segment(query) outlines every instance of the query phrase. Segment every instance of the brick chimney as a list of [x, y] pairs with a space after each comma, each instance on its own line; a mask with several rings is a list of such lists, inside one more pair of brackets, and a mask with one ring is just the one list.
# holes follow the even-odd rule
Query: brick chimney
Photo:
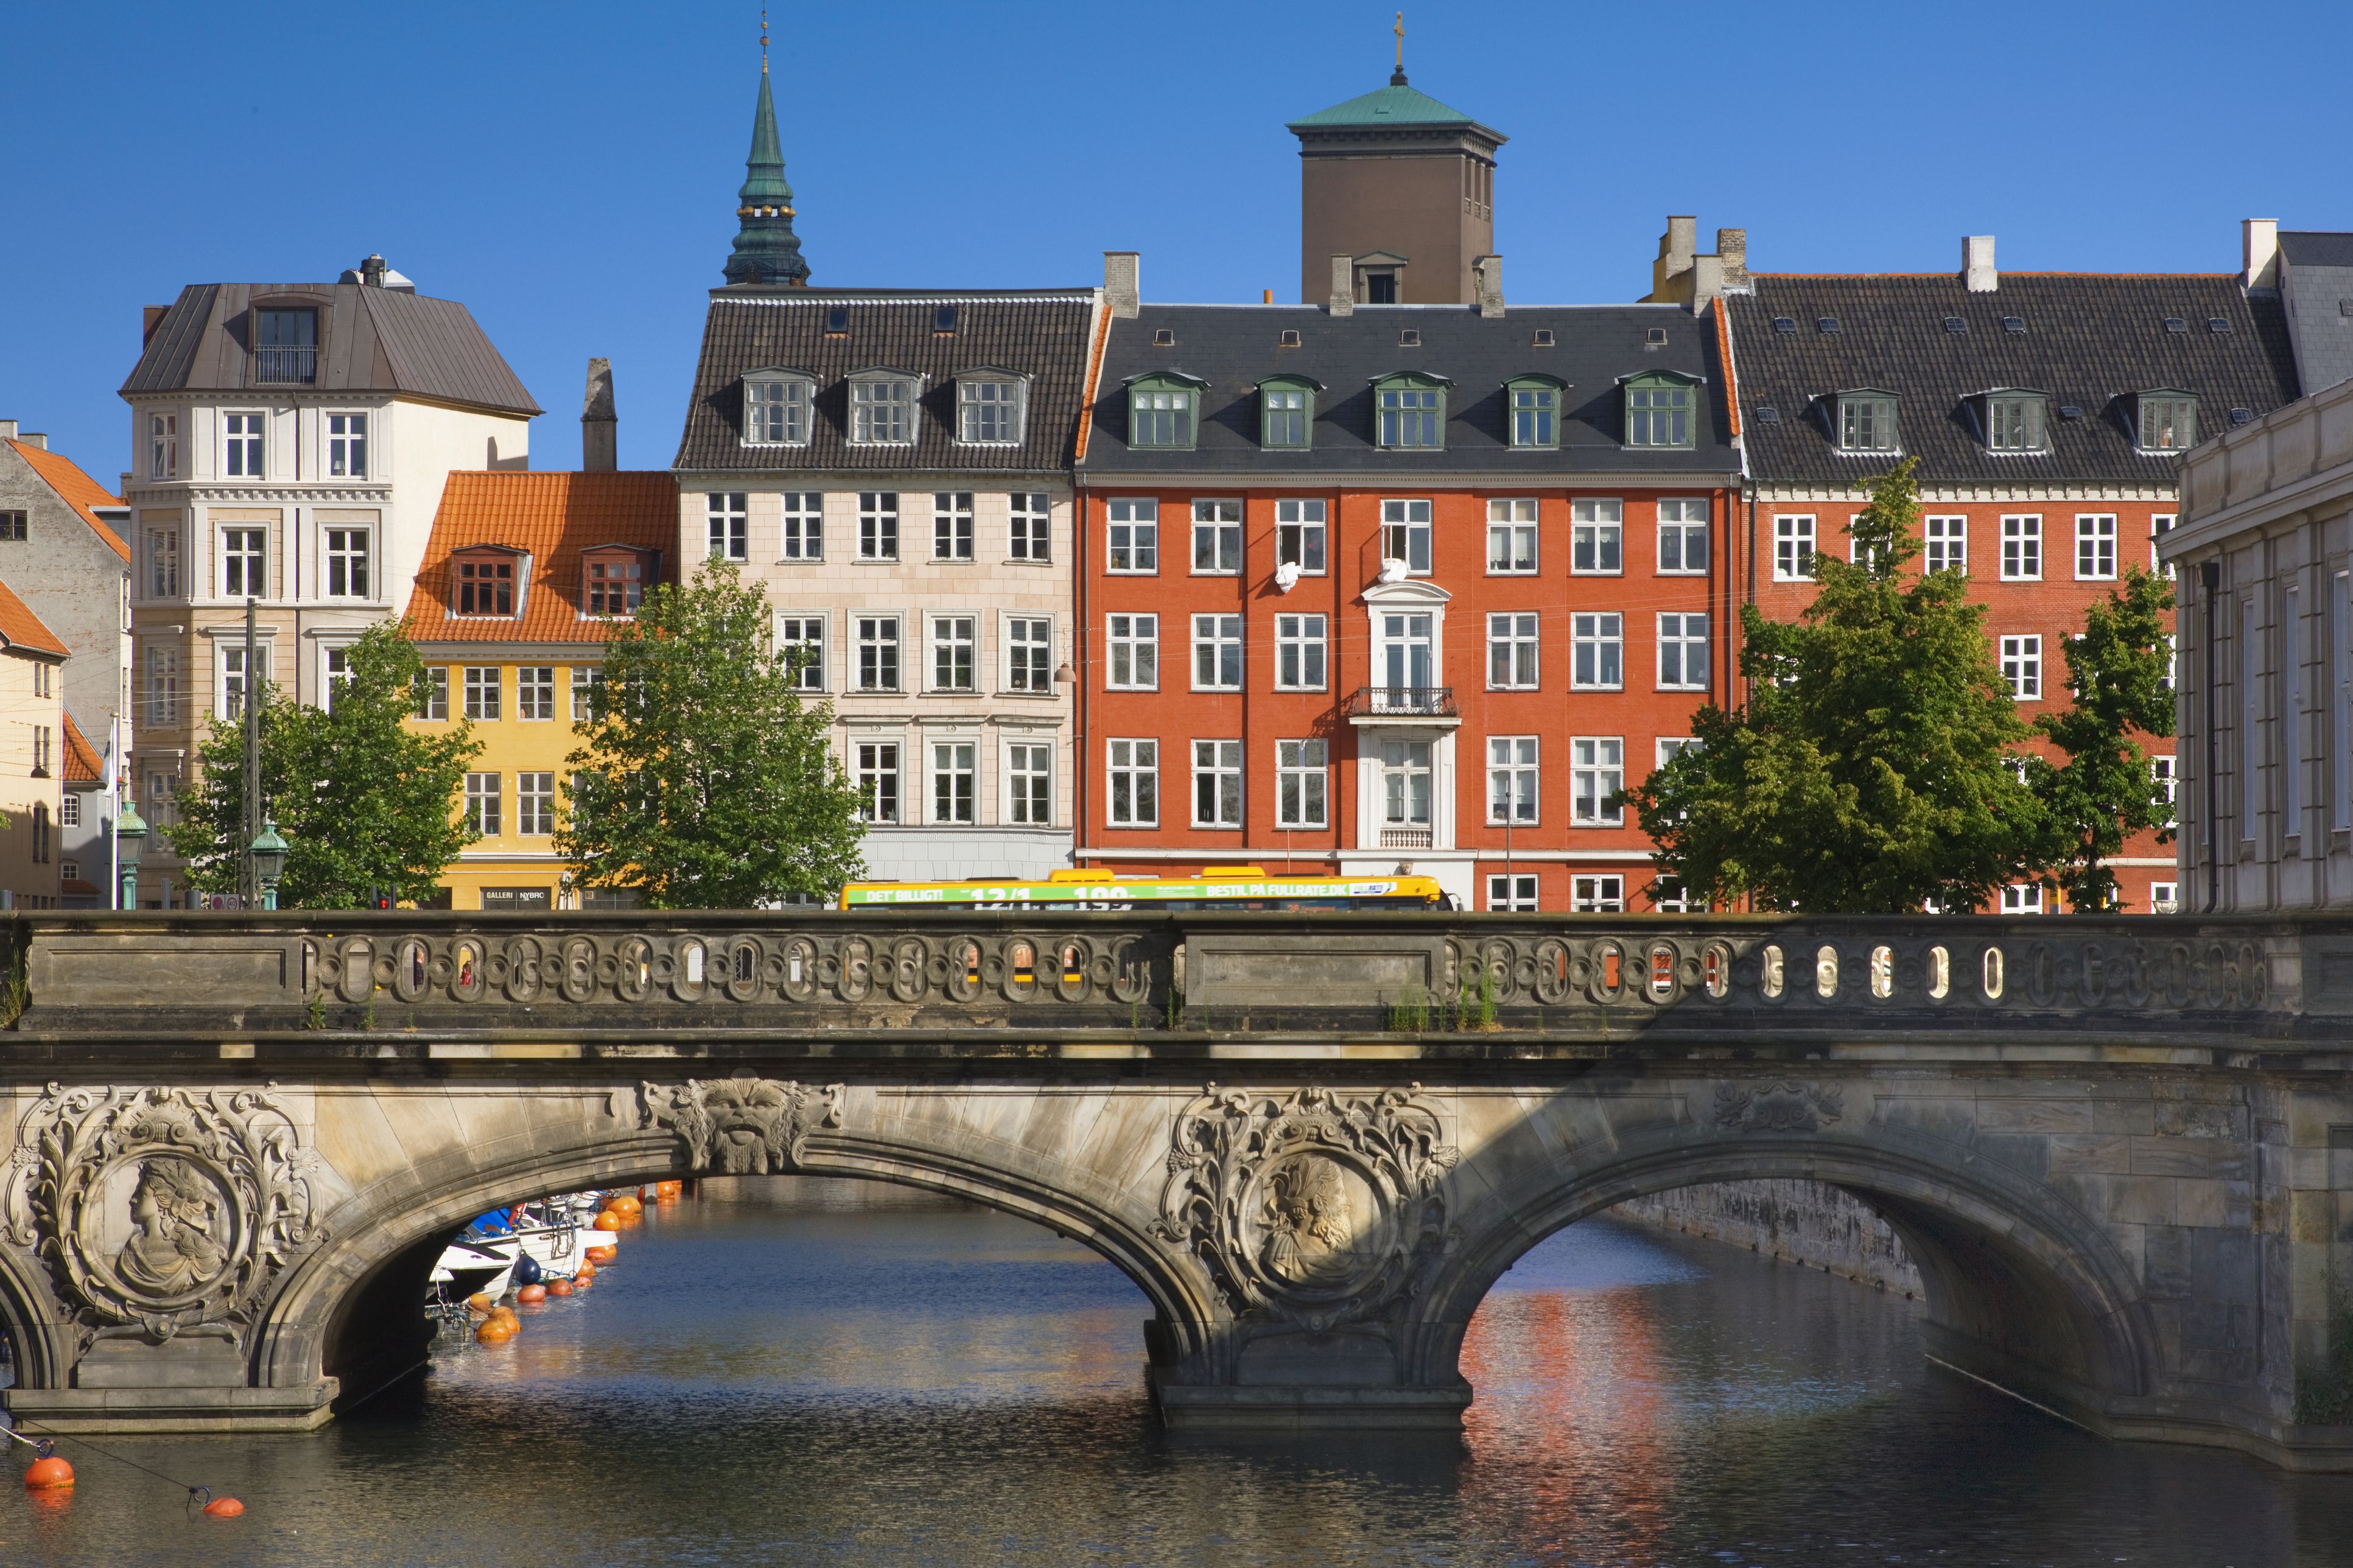
[[1746, 265], [1746, 243], [1745, 228], [1719, 228], [1716, 237], [1718, 255], [1722, 269], [1722, 287], [1728, 291], [1745, 291], [1752, 286]]
[[1995, 236], [1965, 236], [1963, 272], [1967, 290], [1971, 293], [1998, 291], [1999, 277], [1995, 260]]
[[609, 359], [594, 357], [588, 361], [582, 425], [582, 470], [596, 472], [613, 472], [617, 467], [617, 418]]

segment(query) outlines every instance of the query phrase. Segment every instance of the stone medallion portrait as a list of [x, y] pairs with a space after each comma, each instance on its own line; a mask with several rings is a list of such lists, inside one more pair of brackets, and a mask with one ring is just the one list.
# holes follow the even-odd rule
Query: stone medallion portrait
[[1343, 1292], [1357, 1282], [1380, 1255], [1387, 1217], [1377, 1194], [1364, 1175], [1325, 1154], [1307, 1152], [1282, 1159], [1262, 1171], [1258, 1185], [1259, 1259], [1270, 1278], [1297, 1290]]
[[85, 1209], [85, 1225], [94, 1230], [90, 1255], [111, 1258], [113, 1274], [128, 1292], [156, 1302], [199, 1295], [226, 1270], [233, 1247], [234, 1205], [226, 1190], [201, 1167], [172, 1154], [120, 1162], [106, 1184], [107, 1199]]

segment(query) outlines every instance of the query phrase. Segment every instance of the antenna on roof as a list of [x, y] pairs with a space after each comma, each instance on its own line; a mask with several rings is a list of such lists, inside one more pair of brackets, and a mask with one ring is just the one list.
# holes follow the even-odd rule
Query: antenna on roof
[[1389, 84], [1393, 86], [1407, 86], [1407, 79], [1402, 61], [1403, 41], [1405, 31], [1402, 21], [1402, 10], [1396, 13], [1396, 23], [1393, 30], [1396, 36], [1397, 63]]

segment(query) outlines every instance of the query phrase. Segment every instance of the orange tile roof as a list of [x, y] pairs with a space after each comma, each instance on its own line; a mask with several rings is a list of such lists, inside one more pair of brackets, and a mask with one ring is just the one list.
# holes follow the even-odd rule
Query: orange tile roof
[[[461, 471], [449, 473], [403, 626], [410, 640], [423, 642], [602, 643], [608, 623], [583, 614], [582, 551], [607, 544], [624, 544], [661, 552], [654, 580], [674, 580], [680, 526], [679, 489], [669, 471], [580, 472]], [[479, 545], [501, 546], [529, 553], [522, 614], [512, 618], [453, 616], [451, 553]]]
[[0, 583], [0, 646], [52, 655], [60, 658], [70, 657], [70, 650], [5, 583]]
[[131, 558], [126, 542], [95, 514], [94, 508], [121, 506], [121, 500], [87, 475], [76, 464], [60, 454], [12, 439], [8, 443], [55, 492], [77, 511], [126, 564]]
[[103, 764], [100, 755], [68, 710], [63, 716], [64, 747], [61, 778], [64, 784], [102, 784], [105, 780]]

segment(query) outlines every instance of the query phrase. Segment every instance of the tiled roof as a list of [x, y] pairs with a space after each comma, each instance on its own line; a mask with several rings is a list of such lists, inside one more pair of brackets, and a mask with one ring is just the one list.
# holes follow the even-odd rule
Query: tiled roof
[[[583, 613], [583, 551], [619, 543], [659, 552], [660, 560], [648, 582], [674, 580], [680, 515], [677, 485], [667, 471], [576, 472], [459, 471], [449, 474], [403, 625], [406, 635], [416, 642], [602, 643], [609, 624]], [[530, 558], [521, 615], [512, 618], [453, 616], [451, 552], [473, 545], [498, 545], [525, 552]]]
[[2307, 395], [2353, 378], [2353, 234], [2304, 231], [2281, 233], [2279, 286], [2295, 351], [2300, 392]]
[[540, 409], [463, 304], [395, 289], [341, 283], [259, 284], [216, 283], [186, 286], [149, 338], [143, 353], [120, 390], [123, 397], [181, 391], [240, 391], [259, 386], [280, 391], [280, 383], [259, 383], [251, 347], [254, 303], [314, 308], [319, 313], [315, 381], [302, 384], [311, 391], [392, 391], [498, 412], [534, 416]]
[[1422, 126], [1459, 126], [1488, 129], [1475, 119], [1402, 83], [1394, 83], [1287, 123], [1287, 129]]
[[[1409, 484], [1415, 476], [1497, 471], [1565, 479], [1579, 474], [1656, 471], [1663, 476], [1731, 472], [1738, 467], [1722, 406], [1715, 325], [1678, 305], [1513, 306], [1499, 319], [1456, 306], [1362, 306], [1338, 318], [1321, 306], [1143, 306], [1138, 318], [1113, 321], [1082, 469], [1092, 474], [1268, 476], [1328, 472]], [[1164, 371], [1208, 381], [1195, 451], [1134, 450], [1127, 446], [1127, 381]], [[1404, 452], [1376, 446], [1373, 380], [1403, 371], [1427, 372], [1451, 380], [1443, 450]], [[1654, 370], [1698, 377], [1694, 447], [1680, 450], [1625, 447], [1622, 378]], [[1568, 382], [1558, 447], [1517, 450], [1509, 445], [1506, 381], [1533, 373]], [[1262, 380], [1287, 374], [1321, 383], [1309, 450], [1269, 450], [1261, 445], [1258, 385]], [[1299, 332], [1300, 347], [1280, 346], [1286, 330]], [[1535, 346], [1539, 331], [1551, 333], [1555, 346]], [[1419, 346], [1401, 345], [1407, 331], [1419, 333]]]
[[66, 711], [63, 718], [64, 742], [61, 778], [65, 784], [104, 784], [105, 777], [102, 759], [76, 722], [70, 712]]
[[123, 503], [63, 455], [12, 439], [8, 444], [29, 464], [47, 485], [73, 509], [127, 564], [131, 559], [127, 544], [112, 527], [96, 515], [95, 507], [119, 507]]
[[51, 655], [60, 658], [70, 657], [70, 650], [5, 583], [0, 583], [0, 646], [11, 650], [20, 649]]
[[[969, 470], [1035, 473], [1064, 468], [1071, 459], [1088, 361], [1092, 289], [932, 292], [743, 287], [712, 290], [700, 361], [675, 468], [691, 470]], [[750, 370], [781, 368], [803, 372], [817, 383], [811, 439], [799, 447], [742, 445], [743, 377]], [[848, 375], [886, 366], [923, 376], [916, 438], [911, 446], [858, 446], [848, 441]], [[1010, 370], [1029, 376], [1026, 439], [1015, 446], [965, 446], [955, 442], [956, 374], [979, 369]], [[935, 331], [937, 312], [947, 306], [957, 311], [953, 332]], [[844, 331], [828, 331], [830, 311], [846, 311]]]
[[[1896, 395], [1901, 450], [1918, 457], [1923, 482], [2051, 483], [2089, 481], [2170, 486], [2178, 458], [2136, 451], [2136, 393], [2166, 388], [2196, 395], [2202, 436], [2227, 430], [2233, 407], [2262, 414], [2294, 398], [2297, 390], [2278, 300], [2246, 294], [2235, 275], [2002, 274], [1995, 291], [1970, 293], [1958, 274], [1858, 276], [1756, 275], [1753, 293], [1726, 296], [1739, 377], [1743, 434], [1751, 474], [1760, 481], [1854, 481], [1881, 471], [1885, 454], [1841, 456], [1831, 429], [1831, 394], [1871, 387]], [[1986, 451], [1968, 396], [2005, 386], [2048, 394], [2047, 454], [1999, 456]], [[2080, 419], [2063, 416], [2063, 405], [2081, 409]]]

